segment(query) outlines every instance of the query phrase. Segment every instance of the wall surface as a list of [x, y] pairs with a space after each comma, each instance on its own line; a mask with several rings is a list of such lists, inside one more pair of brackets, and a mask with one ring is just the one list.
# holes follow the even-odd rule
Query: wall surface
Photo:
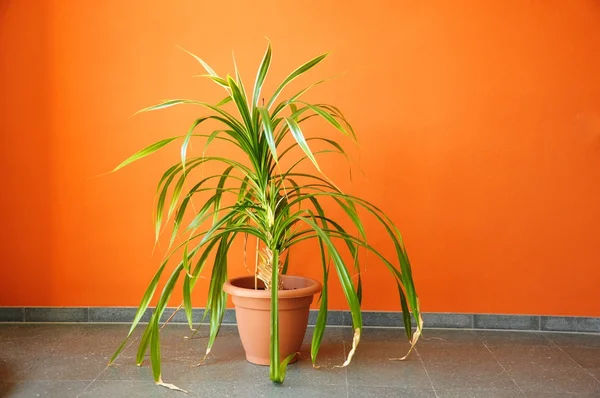
[[[298, 89], [318, 78], [344, 74], [315, 90], [309, 99], [338, 104], [353, 124], [361, 142], [359, 161], [367, 180], [355, 172], [352, 182], [337, 158], [323, 157], [324, 168], [344, 189], [373, 201], [388, 213], [402, 230], [411, 258], [424, 311], [555, 314], [600, 316], [600, 56], [600, 3], [596, 0], [554, 1], [394, 1], [348, 2], [220, 1], [28, 1], [0, 1], [0, 105], [2, 238], [0, 242], [0, 306], [136, 306], [164, 252], [162, 244], [153, 252], [152, 206], [155, 186], [163, 170], [177, 160], [177, 147], [111, 175], [100, 176], [138, 149], [161, 138], [184, 133], [200, 111], [189, 107], [130, 117], [137, 110], [166, 98], [197, 98], [216, 102], [223, 96], [210, 82], [191, 77], [203, 70], [175, 45], [180, 45], [204, 57], [220, 73], [232, 72], [232, 49], [243, 75], [250, 84], [269, 37], [275, 50], [269, 89], [300, 63], [323, 52], [333, 51], [324, 64], [297, 83]], [[380, 263], [369, 256], [365, 274], [365, 309], [399, 310], [395, 286]], [[318, 276], [319, 268], [315, 247], [304, 246], [291, 256], [293, 273]], [[391, 254], [383, 233], [369, 222], [370, 243]], [[234, 248], [230, 275], [244, 274], [241, 243]], [[338, 283], [331, 278], [331, 309], [346, 308]], [[207, 282], [201, 282], [193, 305], [203, 306]]]

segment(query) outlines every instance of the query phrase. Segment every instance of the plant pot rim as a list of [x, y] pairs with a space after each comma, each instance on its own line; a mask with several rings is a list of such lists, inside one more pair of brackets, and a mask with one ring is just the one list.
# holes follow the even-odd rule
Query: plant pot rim
[[[266, 299], [271, 299], [271, 291], [267, 290], [256, 290], [252, 288], [247, 288], [239, 286], [245, 282], [254, 281], [254, 276], [243, 276], [229, 279], [223, 286], [223, 290], [227, 293], [233, 296]], [[322, 285], [320, 282], [310, 278], [300, 276], [282, 275], [281, 277], [284, 281], [293, 279], [306, 281], [307, 285], [306, 287], [299, 288], [288, 290], [278, 290], [278, 299], [287, 298], [297, 298], [311, 296], [322, 291]]]

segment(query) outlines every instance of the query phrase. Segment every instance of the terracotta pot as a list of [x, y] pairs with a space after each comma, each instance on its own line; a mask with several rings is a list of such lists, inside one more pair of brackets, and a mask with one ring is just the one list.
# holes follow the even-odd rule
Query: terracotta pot
[[[271, 292], [264, 290], [264, 284], [258, 280], [258, 290], [254, 290], [255, 282], [253, 275], [231, 279], [224, 284], [224, 291], [231, 295], [235, 306], [238, 329], [246, 355], [246, 359], [252, 363], [262, 365], [270, 365], [270, 314]], [[289, 355], [300, 350], [308, 323], [309, 309], [315, 294], [321, 292], [322, 286], [318, 281], [307, 278], [295, 276], [282, 276], [284, 289], [278, 291], [279, 303], [279, 325], [280, 359], [284, 359]]]

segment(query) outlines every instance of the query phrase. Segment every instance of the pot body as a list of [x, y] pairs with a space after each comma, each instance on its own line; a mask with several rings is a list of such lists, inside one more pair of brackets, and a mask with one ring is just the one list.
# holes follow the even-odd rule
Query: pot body
[[[255, 289], [255, 280], [253, 276], [233, 278], [224, 284], [224, 291], [231, 295], [235, 306], [238, 329], [242, 344], [246, 353], [246, 358], [249, 362], [260, 365], [270, 365], [270, 317], [271, 291], [264, 290], [264, 284], [259, 280], [257, 285], [259, 289]], [[317, 281], [303, 277], [282, 275], [284, 289], [279, 291], [279, 335], [280, 355], [281, 361], [291, 354], [300, 350], [307, 327], [310, 305], [313, 300], [313, 296], [321, 291], [322, 285]]]

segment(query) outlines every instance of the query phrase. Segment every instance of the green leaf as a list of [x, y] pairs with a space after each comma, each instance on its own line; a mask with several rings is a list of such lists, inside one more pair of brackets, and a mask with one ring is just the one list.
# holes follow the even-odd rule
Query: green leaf
[[232, 53], [233, 60], [236, 79], [237, 86], [238, 86], [242, 95], [245, 104], [248, 104], [248, 102], [245, 88], [237, 66], [237, 61], [236, 63], [235, 55]]
[[342, 125], [332, 116], [327, 112], [323, 110], [318, 107], [302, 101], [296, 101], [304, 105], [316, 113], [342, 133], [350, 137], [350, 135]]
[[229, 76], [228, 76], [227, 80], [232, 92], [232, 96], [233, 100], [237, 107], [244, 122], [244, 130], [250, 133], [249, 128], [250, 130], [252, 126], [252, 122], [247, 103], [245, 98], [242, 92], [234, 80]]
[[185, 160], [186, 162], [187, 149], [192, 136], [194, 130], [197, 126], [209, 118], [207, 117], [203, 117], [195, 120], [191, 127], [189, 129], [185, 137], [181, 147], [181, 161], [182, 167], [185, 171]]
[[223, 285], [227, 279], [227, 254], [231, 241], [229, 241], [229, 232], [219, 239], [219, 244], [215, 258], [210, 284], [208, 296], [207, 307], [210, 311], [209, 339], [207, 345], [206, 356], [210, 353], [221, 326], [226, 307], [227, 295], [223, 290]]
[[161, 380], [161, 365], [160, 342], [160, 334], [158, 326], [154, 326], [152, 330], [150, 347], [151, 359], [153, 376], [155, 381], [158, 382]]
[[183, 268], [182, 263], [180, 262], [171, 275], [164, 287], [162, 293], [152, 316], [150, 323], [152, 326], [152, 332], [150, 342], [150, 350], [153, 375], [156, 382], [161, 381], [161, 368], [159, 330], [158, 323], [163, 314], [173, 291], [174, 287]]
[[316, 159], [311, 151], [297, 122], [292, 119], [285, 117], [285, 120], [294, 138], [300, 147], [305, 153], [314, 165], [318, 171], [321, 171]]
[[[312, 88], [316, 86], [325, 82], [332, 78], [327, 78], [329, 79], [324, 79], [312, 84], [294, 95], [287, 100], [284, 100], [277, 105], [274, 110], [272, 116], [273, 118], [277, 115], [287, 106], [291, 104], [298, 98], [308, 91]], [[293, 109], [292, 112], [296, 112]]]
[[266, 76], [268, 72], [271, 60], [271, 46], [268, 42], [268, 46], [263, 58], [257, 74], [254, 87], [253, 96], [252, 106], [253, 108], [257, 107], [258, 102], [263, 84], [265, 80]]
[[155, 274], [145, 292], [139, 305], [126, 338], [119, 347], [115, 353], [114, 353], [109, 362], [109, 365], [113, 363], [120, 354], [125, 347], [125, 345], [133, 333], [140, 321], [142, 317], [147, 309], [152, 298], [156, 290], [158, 283], [167, 263], [168, 262], [164, 261], [163, 262]]
[[184, 269], [188, 274], [190, 271], [189, 261], [188, 248], [188, 243], [187, 241], [184, 247], [182, 263]]
[[213, 223], [217, 223], [220, 208], [223, 189], [225, 183], [231, 171], [233, 170], [234, 166], [229, 166], [223, 173], [220, 178], [216, 190], [214, 204], [214, 219]]
[[168, 211], [167, 216], [167, 220], [170, 219], [176, 207], [180, 197], [182, 189], [189, 172], [189, 170], [182, 174], [175, 186], [172, 193], [171, 200]]
[[258, 110], [261, 116], [263, 127], [264, 135], [271, 153], [275, 162], [279, 161], [278, 160], [277, 155], [277, 151], [275, 142], [273, 134], [273, 129], [271, 123], [270, 117], [267, 109], [262, 107], [258, 107]]
[[358, 300], [351, 278], [345, 265], [337, 249], [331, 240], [329, 234], [319, 227], [316, 223], [309, 219], [304, 217], [297, 217], [309, 225], [323, 241], [328, 250], [329, 254], [333, 260], [345, 296], [351, 311], [352, 320], [354, 329], [362, 329], [362, 317]]
[[233, 100], [231, 96], [227, 96], [222, 100], [218, 102], [215, 106], [215, 107], [219, 107], [224, 105], [232, 101]]
[[145, 329], [140, 341], [137, 352], [136, 357], [136, 365], [141, 366], [144, 360], [144, 358], [150, 344], [150, 340], [152, 335], [154, 324], [151, 317], [151, 322], [149, 322]]
[[267, 108], [270, 109], [272, 105], [275, 101], [281, 92], [289, 83], [315, 66], [328, 56], [328, 52], [315, 58], [309, 61], [302, 65], [291, 73], [280, 85], [276, 90], [273, 96], [269, 102]]
[[147, 156], [157, 151], [171, 142], [175, 140], [180, 137], [172, 137], [157, 142], [152, 144], [145, 148], [137, 152], [133, 155], [128, 158], [116, 167], [111, 171], [114, 172], [128, 165], [129, 164]]
[[155, 105], [149, 106], [151, 107], [144, 108], [136, 112], [134, 115], [144, 112], [146, 112], [158, 110], [162, 109], [181, 104], [187, 103], [188, 101], [189, 100], [181, 99], [173, 99], [171, 100], [167, 100]]
[[209, 79], [221, 86], [227, 89], [229, 88], [229, 86], [226, 80], [220, 77], [211, 75], [210, 74], [206, 75], [205, 74], [201, 75], [197, 75], [194, 77], [204, 77]]
[[315, 364], [326, 326], [328, 307], [328, 278], [329, 270], [327, 266], [325, 252], [322, 239], [318, 238], [321, 257], [321, 262], [323, 270], [323, 286], [320, 298], [320, 305], [313, 333], [311, 345], [311, 359], [313, 364]]
[[184, 310], [190, 329], [193, 329], [193, 310], [191, 298], [192, 285], [190, 284], [191, 278], [189, 272], [184, 275], [183, 292]]
[[401, 285], [397, 281], [397, 286], [401, 303], [403, 322], [405, 326], [405, 331], [409, 340], [411, 340], [413, 335], [411, 327], [406, 327], [406, 325], [411, 325], [411, 316], [406, 299], [406, 297], [402, 289]]
[[160, 192], [156, 207], [155, 222], [155, 244], [158, 240], [160, 235], [160, 229], [162, 225], [162, 220], [163, 212], [167, 194], [168, 188], [170, 184], [173, 180], [176, 174], [172, 174], [165, 182], [165, 184]]
[[286, 275], [287, 273], [288, 267], [289, 265], [290, 251], [288, 250], [282, 269], [282, 275]]
[[[270, 379], [275, 382], [282, 383], [285, 377], [285, 368], [283, 372], [280, 366], [279, 337], [279, 313], [278, 306], [279, 302], [278, 298], [279, 282], [279, 272], [272, 272], [271, 287], [270, 329]], [[278, 264], [279, 258], [279, 253], [277, 249], [272, 248], [272, 264]]]
[[193, 57], [200, 63], [207, 72], [210, 75], [214, 77], [219, 77], [215, 71], [203, 60], [199, 57], [192, 53], [178, 46], [178, 48], [179, 48]]
[[277, 379], [278, 380], [273, 380], [278, 383], [282, 383], [285, 379], [286, 375], [286, 369], [288, 365], [299, 353], [295, 352], [294, 352], [284, 359], [279, 365], [279, 375]]

